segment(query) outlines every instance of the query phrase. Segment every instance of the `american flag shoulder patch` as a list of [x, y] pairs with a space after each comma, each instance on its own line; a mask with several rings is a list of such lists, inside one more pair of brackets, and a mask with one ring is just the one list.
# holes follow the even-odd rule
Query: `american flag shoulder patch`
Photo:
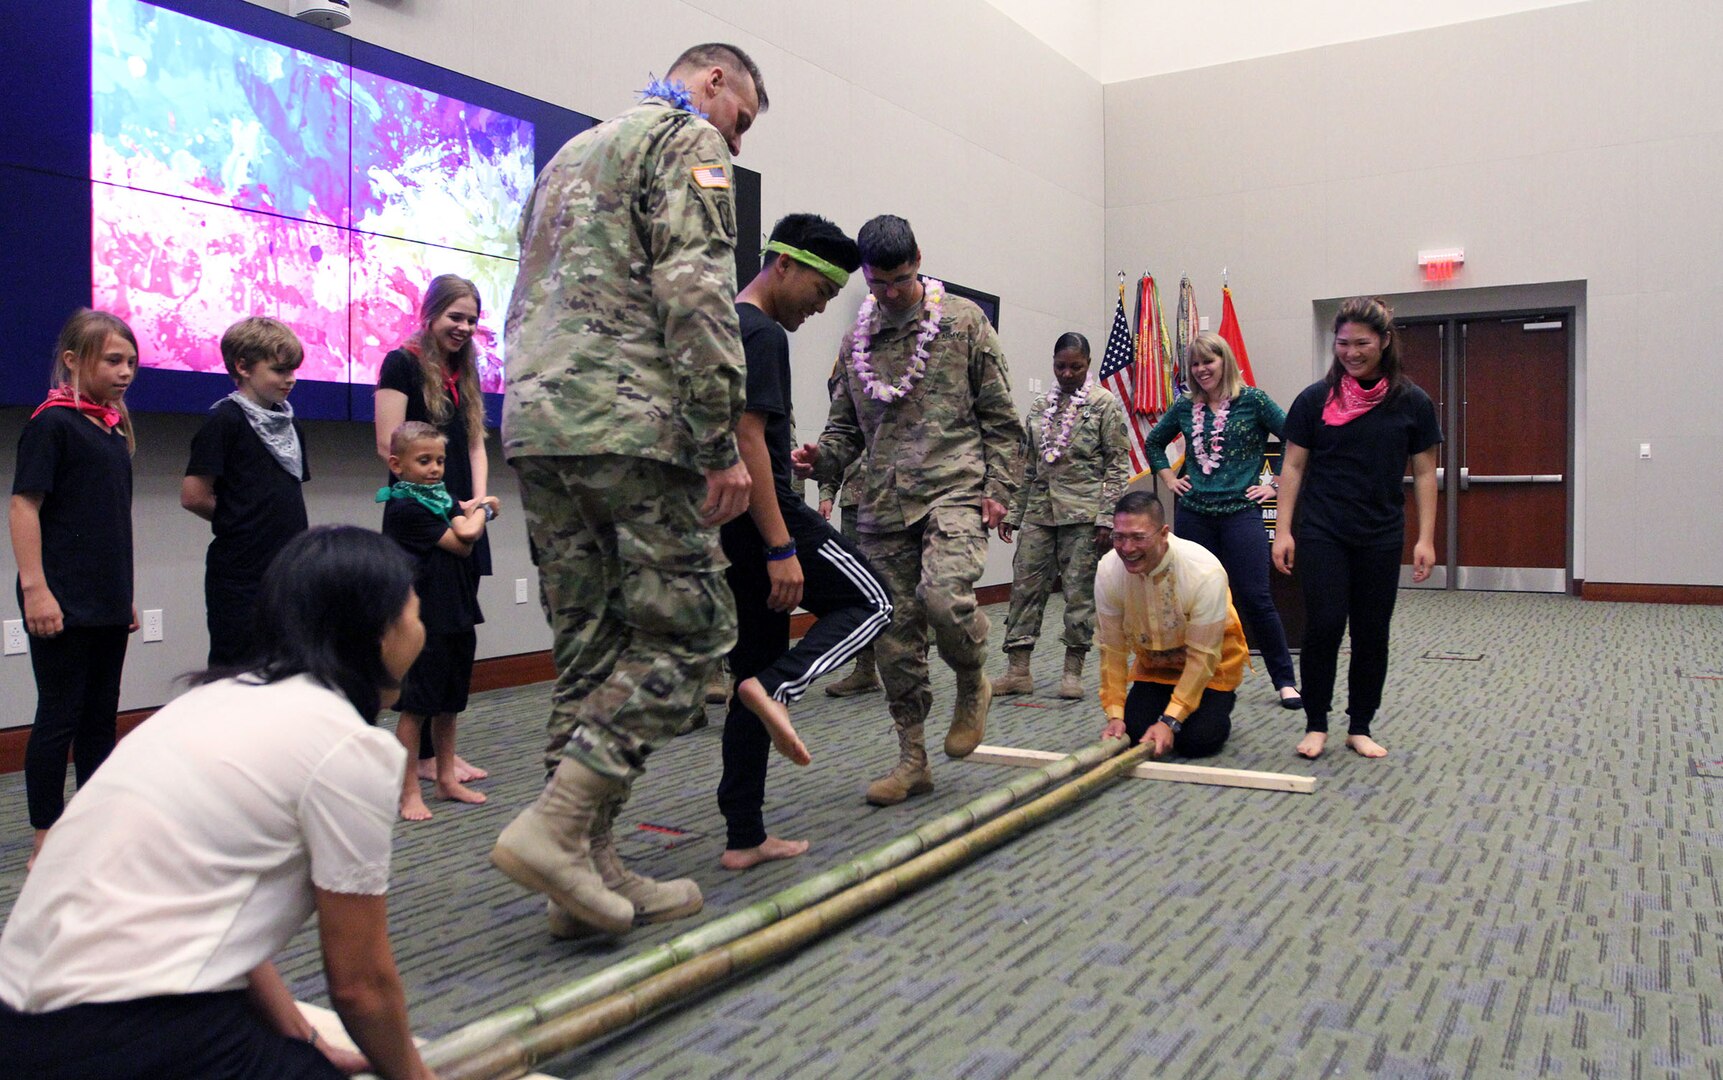
[[692, 177], [695, 184], [699, 187], [707, 189], [728, 189], [731, 185], [725, 165], [699, 165], [692, 169]]

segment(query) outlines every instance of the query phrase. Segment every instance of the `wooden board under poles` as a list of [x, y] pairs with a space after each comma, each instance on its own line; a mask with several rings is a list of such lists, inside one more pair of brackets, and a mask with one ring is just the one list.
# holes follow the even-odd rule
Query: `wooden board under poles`
[[[1146, 762], [1136, 766], [1125, 775], [1134, 778], [1301, 793], [1313, 793], [1316, 782], [1314, 777], [1258, 771], [1158, 762]], [[979, 746], [963, 760], [1015, 766], [1039, 766], [1067, 755], [1057, 752], [984, 745]]]

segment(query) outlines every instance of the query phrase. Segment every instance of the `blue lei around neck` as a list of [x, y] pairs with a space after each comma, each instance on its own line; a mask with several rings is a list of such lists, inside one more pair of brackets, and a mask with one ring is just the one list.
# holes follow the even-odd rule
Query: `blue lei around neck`
[[662, 99], [673, 106], [703, 119], [708, 119], [708, 114], [695, 106], [689, 89], [681, 80], [671, 79], [661, 79], [654, 77], [640, 93], [641, 99], [654, 98]]

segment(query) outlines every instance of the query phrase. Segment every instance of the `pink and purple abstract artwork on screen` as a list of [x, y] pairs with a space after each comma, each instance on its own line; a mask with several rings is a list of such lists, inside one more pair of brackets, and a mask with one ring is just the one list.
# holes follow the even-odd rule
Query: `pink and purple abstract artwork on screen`
[[502, 389], [501, 320], [516, 271], [515, 226], [533, 181], [533, 127], [517, 118], [134, 0], [96, 0], [93, 5], [91, 146], [94, 304], [125, 316], [148, 346], [148, 365], [187, 371], [222, 372], [217, 342], [226, 325], [248, 314], [273, 316], [293, 327], [307, 346], [302, 379], [371, 383], [384, 354], [416, 330], [418, 302], [432, 277], [453, 272], [474, 280], [485, 303], [480, 329], [482, 387], [489, 392]]

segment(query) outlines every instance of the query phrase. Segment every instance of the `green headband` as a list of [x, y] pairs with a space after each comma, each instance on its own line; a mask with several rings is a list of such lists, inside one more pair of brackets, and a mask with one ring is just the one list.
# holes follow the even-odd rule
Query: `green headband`
[[782, 253], [803, 264], [813, 268], [841, 288], [846, 285], [850, 275], [847, 271], [808, 251], [775, 240], [767, 243], [764, 249], [767, 253]]

